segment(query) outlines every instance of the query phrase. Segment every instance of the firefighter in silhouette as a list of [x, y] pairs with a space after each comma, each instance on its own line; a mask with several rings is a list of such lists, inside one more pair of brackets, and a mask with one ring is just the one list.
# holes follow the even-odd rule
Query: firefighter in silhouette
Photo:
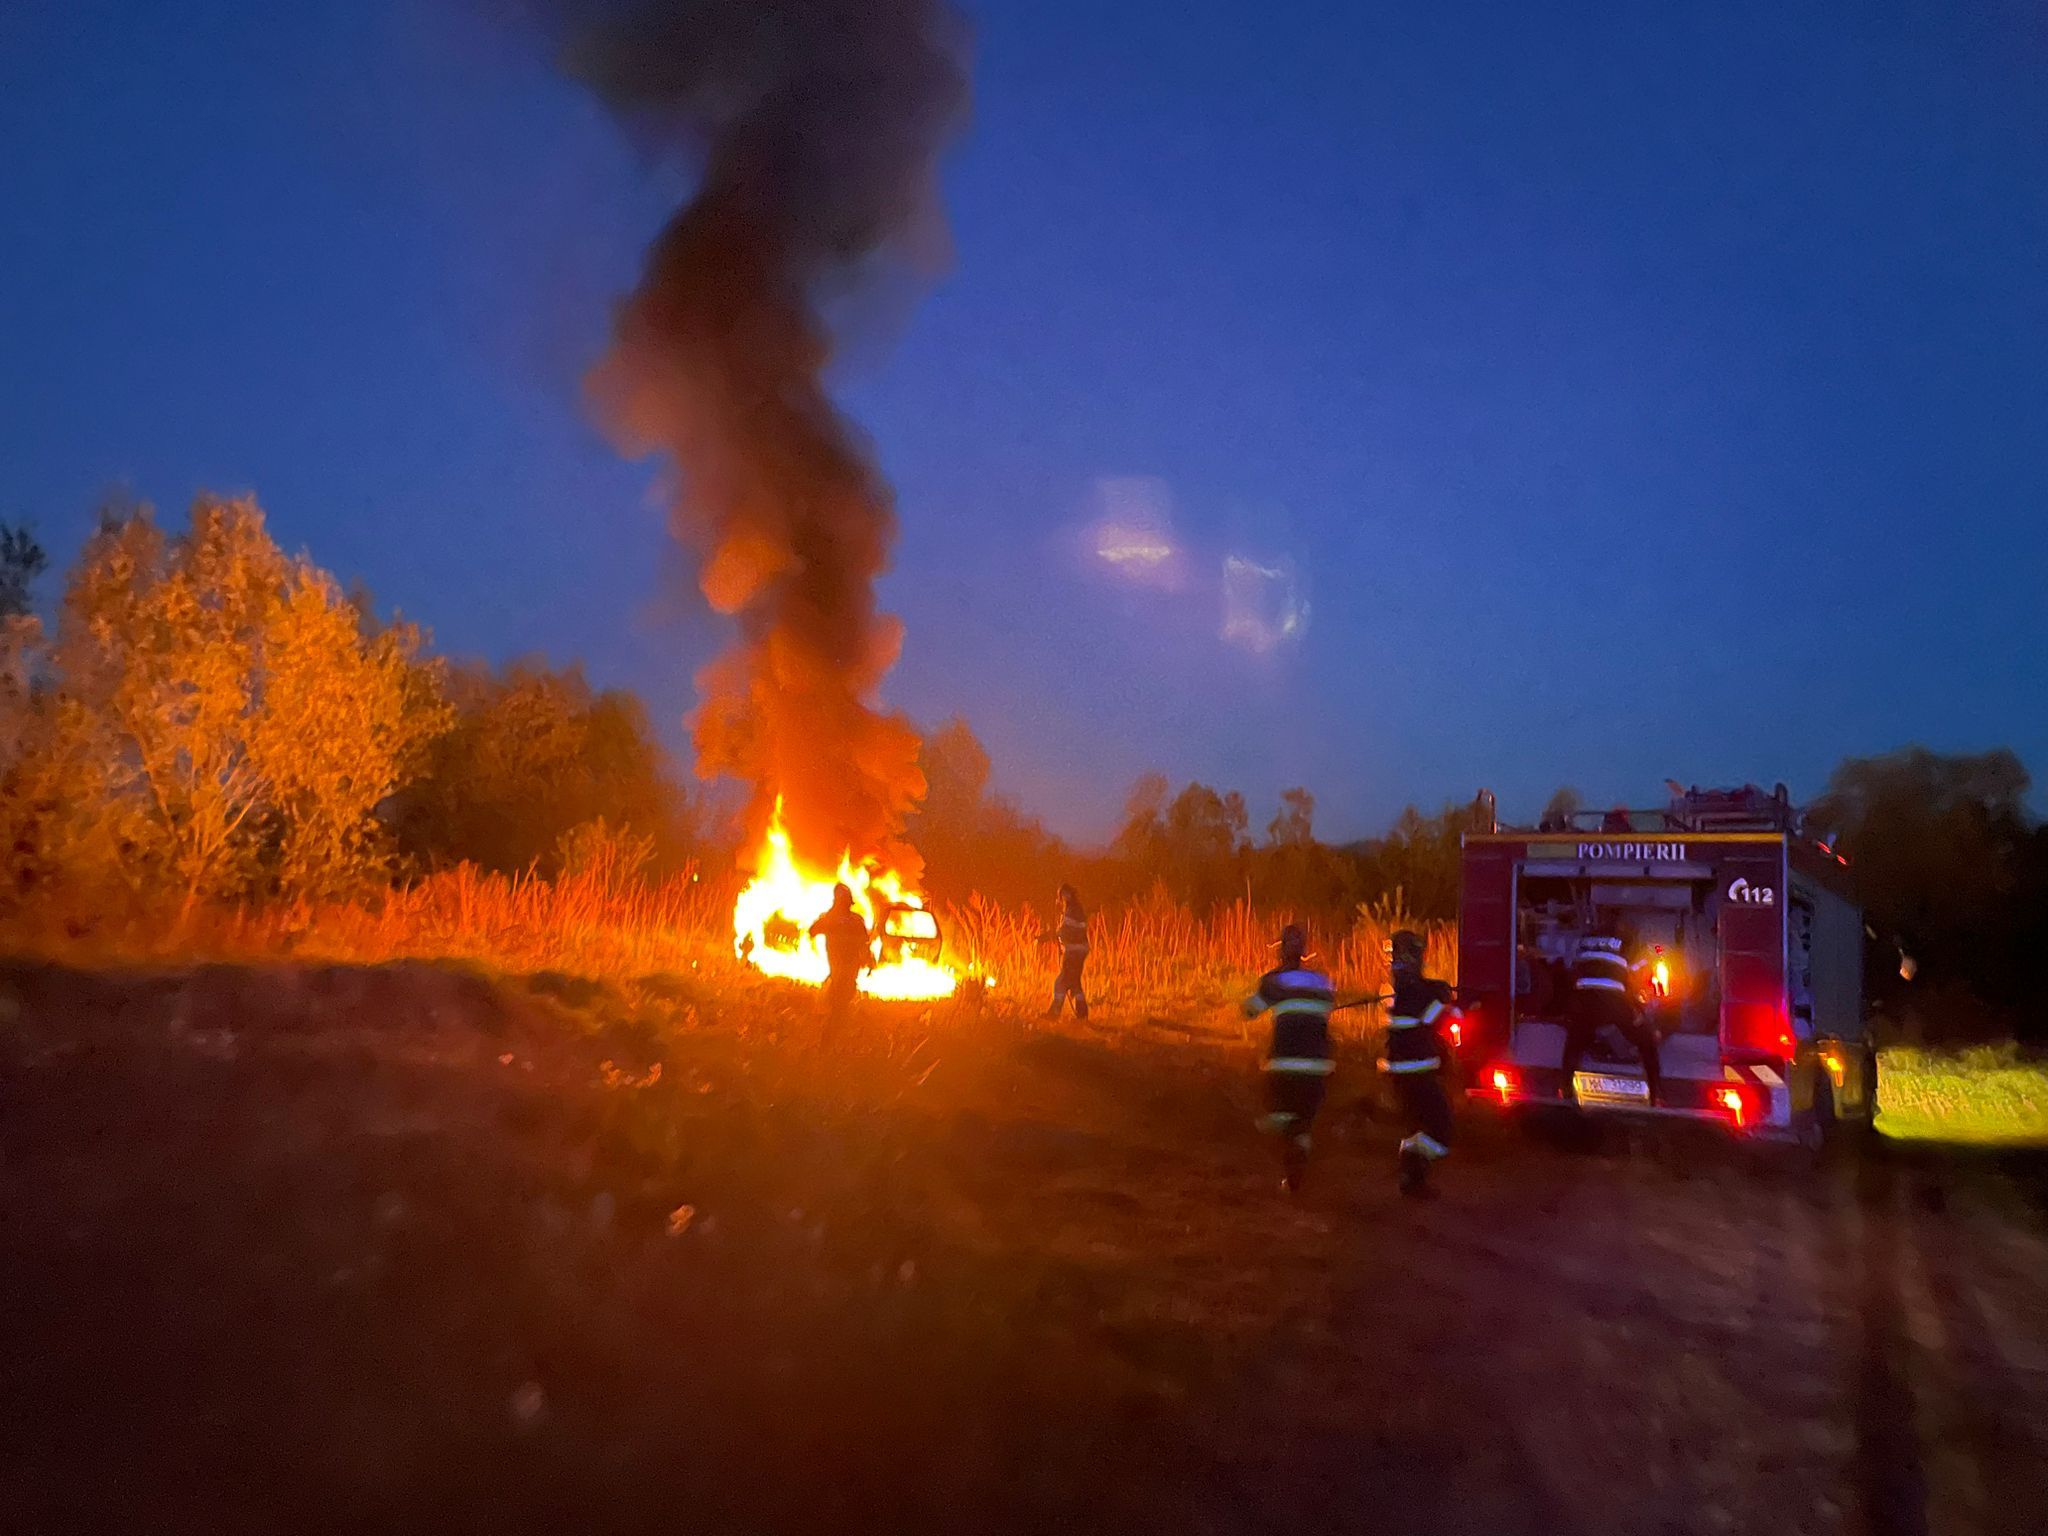
[[1431, 1192], [1427, 1177], [1432, 1165], [1449, 1154], [1452, 1137], [1452, 1113], [1442, 1074], [1450, 1057], [1441, 1030], [1455, 1013], [1453, 990], [1446, 982], [1424, 975], [1425, 945], [1420, 935], [1404, 928], [1391, 936], [1392, 986], [1387, 1025], [1386, 1054], [1381, 1064], [1408, 1130], [1399, 1147], [1399, 1184], [1404, 1195], [1425, 1196]]
[[1634, 1046], [1641, 1058], [1650, 1104], [1658, 1103], [1662, 1096], [1658, 1037], [1645, 1016], [1641, 1001], [1643, 962], [1632, 954], [1619, 926], [1603, 921], [1580, 939], [1572, 967], [1565, 1042], [1561, 1064], [1566, 1095], [1576, 1100], [1575, 1075], [1587, 1049], [1602, 1032], [1611, 1029]]
[[827, 1017], [836, 1020], [843, 1016], [856, 995], [860, 974], [873, 964], [872, 936], [869, 926], [855, 906], [851, 890], [843, 883], [835, 884], [832, 907], [809, 927], [810, 937], [823, 938], [830, 970], [823, 992]]
[[1071, 995], [1075, 1018], [1085, 1020], [1088, 1016], [1088, 1002], [1083, 985], [1083, 972], [1090, 949], [1086, 913], [1073, 886], [1062, 883], [1055, 897], [1062, 912], [1057, 927], [1040, 934], [1041, 942], [1056, 942], [1061, 948], [1061, 965], [1055, 983], [1051, 1005], [1044, 1016], [1049, 1019], [1058, 1017], [1067, 998]]
[[1278, 1137], [1282, 1157], [1283, 1185], [1291, 1193], [1301, 1188], [1310, 1148], [1312, 1124], [1323, 1101], [1334, 1065], [1328, 1023], [1335, 998], [1330, 977], [1307, 964], [1306, 937], [1300, 926], [1288, 924], [1277, 941], [1278, 965], [1262, 976], [1255, 992], [1244, 1000], [1243, 1009], [1249, 1019], [1271, 1011], [1272, 1030], [1263, 1066], [1268, 1112], [1258, 1121], [1261, 1129]]

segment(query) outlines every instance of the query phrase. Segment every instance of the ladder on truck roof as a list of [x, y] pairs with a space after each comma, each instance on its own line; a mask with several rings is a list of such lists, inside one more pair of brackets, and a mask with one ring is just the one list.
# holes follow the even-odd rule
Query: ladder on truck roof
[[1736, 789], [1702, 789], [1696, 786], [1674, 793], [1669, 815], [1684, 823], [1682, 830], [1706, 833], [1728, 831], [1780, 831], [1789, 833], [1797, 830], [1798, 813], [1791, 803], [1786, 786], [1780, 782], [1770, 794], [1752, 784]]

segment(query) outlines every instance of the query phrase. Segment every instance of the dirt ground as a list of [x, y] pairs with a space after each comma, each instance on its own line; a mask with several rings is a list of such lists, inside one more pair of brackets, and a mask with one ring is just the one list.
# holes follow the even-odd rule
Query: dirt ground
[[1365, 1110], [1366, 1061], [1345, 1060], [1306, 1194], [1285, 1199], [1251, 1123], [1247, 1048], [1203, 1021], [1103, 1021], [1094, 1034], [1044, 1033], [997, 1009], [873, 1005], [828, 1041], [815, 1015], [765, 987], [723, 999], [685, 979], [617, 989], [402, 967], [90, 974], [30, 966], [0, 970], [0, 1518], [6, 1531], [511, 1531], [1836, 1532], [2041, 1532], [2048, 1495], [2048, 1261], [2034, 1167], [1883, 1149], [1815, 1169], [1739, 1158], [1712, 1142], [1618, 1137], [1577, 1149], [1469, 1127], [1433, 1204], [1395, 1195], [1391, 1130]]

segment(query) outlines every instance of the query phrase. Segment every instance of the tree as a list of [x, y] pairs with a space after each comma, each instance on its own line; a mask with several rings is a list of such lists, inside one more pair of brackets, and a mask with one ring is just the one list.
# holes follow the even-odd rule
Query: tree
[[962, 901], [976, 893], [1007, 906], [1046, 902], [1056, 880], [1069, 874], [1070, 855], [1061, 843], [1006, 796], [991, 793], [989, 755], [965, 720], [955, 717], [923, 738], [919, 755], [927, 786], [925, 799], [909, 825], [906, 835], [924, 857], [926, 890], [949, 900]]
[[919, 762], [926, 781], [926, 794], [914, 818], [912, 838], [929, 865], [935, 860], [943, 864], [959, 863], [980, 831], [991, 767], [988, 753], [965, 720], [956, 716], [921, 739]]
[[[1807, 826], [1827, 836], [1849, 862], [1849, 874], [1873, 928], [1899, 939], [1918, 964], [1916, 989], [1946, 981], [1966, 985], [1988, 1000], [2017, 1003], [2032, 986], [2024, 939], [2039, 918], [2026, 904], [2038, 837], [2025, 803], [2031, 779], [2017, 756], [2006, 748], [1973, 755], [1941, 755], [1916, 746], [1880, 756], [1844, 760], [1807, 813]], [[1882, 995], [1899, 987], [1895, 967], [1874, 967], [1871, 979]]]
[[452, 669], [446, 685], [454, 721], [428, 752], [425, 772], [399, 799], [395, 814], [402, 850], [417, 863], [434, 868], [466, 861], [494, 870], [556, 872], [571, 828], [601, 819], [610, 830], [652, 840], [651, 863], [672, 867], [690, 848], [687, 806], [638, 698], [617, 690], [593, 690], [578, 667], [556, 669], [525, 659], [496, 672], [476, 664]]
[[1267, 843], [1248, 855], [1253, 895], [1263, 905], [1278, 905], [1303, 918], [1315, 917], [1340, 926], [1360, 895], [1356, 860], [1343, 851], [1315, 841], [1313, 826], [1315, 798], [1307, 789], [1297, 787], [1282, 792], [1280, 808], [1267, 827]]
[[1164, 774], [1153, 771], [1140, 776], [1127, 794], [1118, 833], [1113, 841], [1113, 851], [1123, 857], [1142, 862], [1148, 861], [1155, 855], [1158, 841], [1162, 833], [1160, 818], [1170, 786]]
[[317, 896], [344, 888], [382, 870], [386, 844], [376, 812], [442, 725], [430, 674], [417, 659], [421, 637], [401, 625], [370, 634], [331, 578], [303, 557], [286, 557], [271, 539], [254, 500], [200, 497], [184, 534], [166, 535], [146, 507], [107, 511], [70, 576], [51, 653], [49, 682], [31, 702], [30, 745], [9, 778], [7, 815], [17, 869], [43, 879], [114, 874], [137, 895], [168, 896], [185, 912], [197, 901], [273, 890]]
[[1267, 828], [1269, 843], [1276, 847], [1309, 845], [1313, 843], [1313, 820], [1316, 802], [1312, 793], [1302, 786], [1282, 791], [1281, 806]]
[[1582, 810], [1584, 805], [1583, 795], [1574, 787], [1568, 785], [1557, 788], [1545, 803], [1539, 818], [1539, 827], [1548, 830], [1562, 830], [1570, 827], [1572, 818]]
[[437, 670], [417, 664], [421, 636], [407, 626], [365, 627], [365, 612], [346, 599], [329, 576], [303, 565], [269, 618], [260, 705], [246, 726], [250, 757], [263, 778], [272, 843], [273, 881], [286, 892], [308, 896], [337, 895], [388, 865], [389, 830], [377, 813], [390, 796], [425, 766], [431, 741], [442, 733], [450, 716], [438, 695]]
[[0, 524], [0, 622], [30, 614], [34, 584], [47, 567], [47, 554], [26, 528], [14, 525]]
[[46, 553], [25, 528], [0, 524], [0, 732], [6, 732], [7, 742], [0, 745], [0, 766], [4, 766], [12, 750], [17, 747], [26, 724], [23, 712], [27, 705], [29, 661], [41, 636], [40, 626], [32, 611], [34, 584], [47, 565]]
[[1457, 917], [1461, 874], [1462, 835], [1474, 829], [1477, 812], [1472, 804], [1451, 803], [1434, 816], [1424, 816], [1415, 805], [1405, 808], [1386, 837], [1364, 849], [1365, 889], [1370, 898], [1391, 898], [1398, 890], [1409, 912], [1424, 920], [1448, 920]]
[[1126, 828], [1118, 843], [1129, 855], [1142, 851], [1145, 871], [1161, 879], [1174, 898], [1203, 910], [1229, 898], [1241, 890], [1243, 835], [1249, 818], [1241, 793], [1222, 793], [1207, 785], [1191, 782], [1160, 810], [1165, 783], [1148, 776], [1134, 788]]

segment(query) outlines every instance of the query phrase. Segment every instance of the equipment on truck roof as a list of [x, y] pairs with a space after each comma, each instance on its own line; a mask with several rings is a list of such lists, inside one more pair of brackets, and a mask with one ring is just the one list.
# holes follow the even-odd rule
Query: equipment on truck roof
[[1670, 814], [1683, 825], [1677, 829], [1703, 832], [1753, 830], [1797, 831], [1798, 819], [1785, 785], [1780, 782], [1769, 795], [1755, 785], [1745, 785], [1738, 789], [1701, 789], [1696, 786], [1674, 795]]

